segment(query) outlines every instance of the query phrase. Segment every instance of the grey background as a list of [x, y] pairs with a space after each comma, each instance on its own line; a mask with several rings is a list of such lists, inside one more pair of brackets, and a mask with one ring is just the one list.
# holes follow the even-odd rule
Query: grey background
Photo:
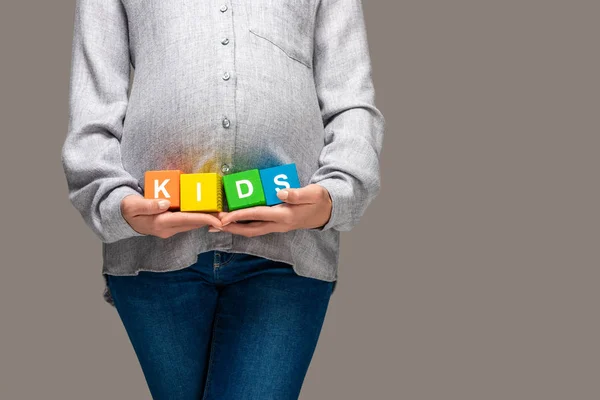
[[[302, 399], [600, 399], [599, 247], [599, 186], [598, 175], [600, 56], [598, 47], [600, 2], [594, 1], [511, 0], [501, 1], [372, 1], [364, 1], [378, 103], [388, 122], [382, 160], [382, 191], [364, 216], [359, 227], [342, 235], [340, 278], [302, 394]], [[3, 171], [0, 300], [0, 399], [148, 399], [150, 394], [117, 312], [101, 300], [101, 245], [68, 202], [59, 153], [67, 128], [67, 97], [74, 0], [59, 2], [4, 2], [0, 5], [2, 164]]]

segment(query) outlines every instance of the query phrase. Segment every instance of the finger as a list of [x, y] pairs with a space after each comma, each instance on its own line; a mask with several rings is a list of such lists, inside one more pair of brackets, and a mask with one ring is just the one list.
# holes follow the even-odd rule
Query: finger
[[164, 227], [173, 228], [171, 227], [184, 226], [212, 225], [216, 227], [221, 227], [222, 225], [221, 220], [211, 213], [195, 212], [183, 212], [178, 211], [174, 212], [171, 212], [167, 214], [162, 214], [157, 216], [157, 222]]
[[232, 222], [234, 223], [237, 221], [234, 221], [223, 223], [223, 221], [222, 221], [224, 217], [230, 213], [226, 212], [219, 212], [217, 216], [222, 222], [223, 224], [223, 226], [228, 224]]
[[237, 210], [227, 213], [221, 220], [223, 226], [235, 221], [242, 220], [267, 221], [280, 222], [284, 215], [281, 207], [258, 206], [246, 208]]
[[168, 229], [172, 228], [176, 228], [177, 229], [182, 228], [186, 230], [195, 229], [206, 227], [212, 228], [210, 227], [221, 230], [219, 229], [223, 228], [220, 226], [217, 228], [214, 225], [202, 222], [202, 223], [195, 224], [189, 223], [177, 225], [169, 226]]
[[282, 189], [277, 192], [277, 197], [286, 203], [293, 204], [312, 204], [317, 203], [321, 198], [322, 194], [322, 189], [319, 185], [311, 184], [301, 188], [296, 188]]
[[250, 237], [267, 234], [274, 232], [281, 232], [285, 231], [285, 230], [282, 224], [275, 222], [261, 221], [258, 221], [245, 224], [230, 224], [222, 228], [223, 231], [228, 232], [239, 235]]
[[134, 216], [141, 215], [151, 215], [158, 214], [164, 212], [168, 209], [170, 205], [170, 201], [166, 199], [147, 199], [140, 195], [129, 195], [125, 197], [128, 199], [124, 204], [123, 211], [125, 213], [129, 213]]

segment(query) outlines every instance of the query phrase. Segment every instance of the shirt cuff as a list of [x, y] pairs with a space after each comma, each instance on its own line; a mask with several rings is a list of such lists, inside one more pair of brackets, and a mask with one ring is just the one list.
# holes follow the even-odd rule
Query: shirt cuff
[[322, 186], [328, 191], [331, 198], [332, 206], [330, 217], [326, 224], [321, 227], [313, 228], [308, 230], [325, 231], [332, 229], [337, 229], [346, 217], [348, 216], [344, 214], [350, 212], [352, 200], [352, 190], [345, 181], [335, 178], [327, 178], [314, 183]]
[[108, 196], [100, 203], [100, 213], [102, 220], [102, 226], [104, 231], [103, 240], [106, 243], [110, 243], [127, 238], [137, 236], [149, 236], [136, 231], [132, 228], [122, 214], [121, 209], [121, 202], [123, 198], [131, 194], [144, 197], [139, 192], [129, 186], [119, 186], [112, 190]]

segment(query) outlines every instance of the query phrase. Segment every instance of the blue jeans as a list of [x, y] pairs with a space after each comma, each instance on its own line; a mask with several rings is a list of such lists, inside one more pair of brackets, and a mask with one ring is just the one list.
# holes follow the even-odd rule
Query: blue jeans
[[199, 254], [196, 263], [180, 270], [163, 272], [140, 271], [136, 276], [121, 276], [107, 275], [107, 282], [116, 308], [139, 361], [153, 399], [216, 399], [220, 400], [271, 399], [283, 400], [298, 399], [300, 391], [317, 343], [335, 282], [329, 282], [297, 275], [289, 264], [247, 254], [210, 251]]

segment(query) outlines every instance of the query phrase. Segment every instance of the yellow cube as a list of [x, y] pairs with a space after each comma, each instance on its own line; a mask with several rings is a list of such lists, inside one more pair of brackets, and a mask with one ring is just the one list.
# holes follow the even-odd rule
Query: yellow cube
[[180, 176], [180, 211], [193, 211], [222, 212], [222, 177], [216, 173], [191, 173], [187, 174], [183, 173]]

